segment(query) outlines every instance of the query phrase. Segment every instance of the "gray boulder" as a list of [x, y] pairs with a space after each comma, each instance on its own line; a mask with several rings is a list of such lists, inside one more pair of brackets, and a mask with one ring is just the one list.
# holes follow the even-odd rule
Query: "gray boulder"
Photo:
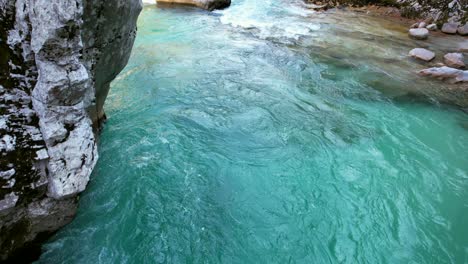
[[422, 60], [427, 62], [433, 60], [435, 56], [435, 53], [429, 50], [422, 48], [414, 48], [416, 49], [412, 49], [409, 53], [409, 56], [414, 58]]
[[465, 67], [464, 58], [463, 54], [459, 53], [449, 53], [444, 56], [444, 63], [448, 66], [454, 68], [463, 68]]
[[463, 26], [458, 27], [457, 32], [458, 34], [463, 35], [468, 35], [468, 23], [467, 23]]
[[414, 29], [410, 29], [409, 32], [409, 36], [415, 39], [422, 40], [423, 40], [427, 39], [429, 35], [429, 31], [425, 28], [416, 28]]
[[443, 24], [441, 31], [447, 34], [456, 34], [459, 24], [457, 23], [452, 23], [448, 22], [448, 23]]

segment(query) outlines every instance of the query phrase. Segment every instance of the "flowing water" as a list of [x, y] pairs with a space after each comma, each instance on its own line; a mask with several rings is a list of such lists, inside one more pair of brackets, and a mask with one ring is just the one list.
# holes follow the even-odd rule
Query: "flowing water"
[[[404, 26], [351, 12], [333, 11], [323, 14], [308, 11], [299, 3], [281, 0], [235, 1], [230, 8], [212, 13], [190, 8], [171, 8], [145, 7], [139, 19], [139, 32], [129, 64], [114, 82], [105, 107], [109, 118], [101, 135], [99, 161], [88, 188], [82, 195], [77, 218], [44, 245], [40, 263], [468, 263], [468, 115], [457, 108], [438, 103], [437, 91], [444, 88], [441, 83], [425, 81], [415, 76], [412, 70], [424, 67], [406, 58], [407, 51], [418, 43], [407, 39]], [[451, 41], [430, 38], [434, 49], [445, 50]]]

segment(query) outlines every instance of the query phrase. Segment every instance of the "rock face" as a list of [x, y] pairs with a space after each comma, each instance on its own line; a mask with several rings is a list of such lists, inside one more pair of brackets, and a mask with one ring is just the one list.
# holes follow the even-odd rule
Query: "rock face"
[[423, 40], [427, 39], [429, 35], [429, 31], [425, 28], [413, 28], [415, 29], [410, 29], [409, 32], [410, 37], [415, 38], [413, 39]]
[[231, 0], [157, 0], [158, 5], [159, 4], [174, 4], [187, 5], [194, 6], [205, 9], [211, 11], [217, 9], [223, 9], [229, 7], [231, 3]]
[[463, 54], [459, 53], [449, 53], [444, 56], [444, 63], [448, 66], [454, 68], [463, 68], [465, 67], [464, 58]]
[[19, 253], [23, 249], [69, 222], [74, 216], [78, 194], [84, 190], [98, 157], [96, 139], [99, 122], [104, 118], [103, 105], [109, 89], [109, 84], [127, 63], [136, 34], [136, 21], [142, 7], [140, 0], [34, 0], [0, 0], [0, 183], [0, 261]]
[[430, 51], [426, 49], [420, 48], [414, 48], [416, 49], [412, 49], [409, 53], [409, 56], [425, 61], [430, 61], [435, 58], [435, 53]]

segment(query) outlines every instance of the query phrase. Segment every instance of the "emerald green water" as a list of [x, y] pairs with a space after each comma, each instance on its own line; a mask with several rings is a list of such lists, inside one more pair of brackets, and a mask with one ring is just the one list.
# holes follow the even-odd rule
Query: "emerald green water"
[[408, 70], [423, 67], [405, 57], [413, 42], [407, 38], [404, 27], [360, 15], [336, 11], [326, 15], [307, 12], [299, 3], [263, 0], [251, 2], [235, 0], [229, 9], [212, 13], [189, 8], [164, 9], [153, 6], [145, 7], [139, 19], [139, 32], [129, 64], [114, 82], [105, 107], [109, 118], [101, 135], [99, 161], [87, 190], [82, 194], [76, 219], [47, 242], [39, 263], [468, 263], [468, 116], [456, 108], [437, 103], [439, 97], [431, 92], [443, 84], [420, 79]]

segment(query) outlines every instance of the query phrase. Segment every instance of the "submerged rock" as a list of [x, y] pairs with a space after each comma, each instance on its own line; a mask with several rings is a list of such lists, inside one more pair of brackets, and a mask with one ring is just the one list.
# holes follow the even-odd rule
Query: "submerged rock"
[[45, 237], [71, 221], [76, 209], [77, 195], [85, 189], [98, 157], [95, 133], [104, 115], [102, 108], [111, 82], [127, 63], [136, 34], [136, 20], [142, 7], [139, 0], [110, 0], [106, 1], [82, 0], [69, 1], [55, 0], [10, 0], [0, 2], [0, 114], [2, 137], [0, 145], [0, 171], [2, 176], [0, 180], [0, 262], [16, 254], [39, 238]]
[[443, 80], [446, 79], [450, 80], [452, 82], [468, 82], [468, 71], [465, 71], [445, 66], [441, 67], [435, 67], [426, 69], [419, 71], [419, 74], [423, 76], [428, 76], [439, 79]]
[[461, 52], [468, 53], [468, 40], [465, 41], [458, 44], [458, 51]]
[[448, 66], [454, 68], [463, 68], [465, 67], [464, 58], [463, 54], [459, 53], [449, 53], [444, 56], [444, 63]]
[[455, 34], [457, 33], [458, 25], [460, 24], [456, 23], [452, 23], [448, 22], [449, 23], [444, 23], [442, 27], [441, 31], [448, 34]]
[[223, 9], [229, 7], [231, 3], [231, 0], [157, 0], [158, 5], [159, 4], [173, 4], [188, 5], [197, 7], [205, 9], [211, 11], [217, 9]]
[[415, 38], [413, 39], [423, 40], [427, 39], [429, 35], [429, 31], [425, 28], [416, 28], [414, 29], [410, 29], [409, 32], [410, 37]]
[[425, 61], [430, 61], [435, 58], [435, 53], [429, 50], [422, 48], [414, 48], [416, 49], [412, 49], [409, 53], [409, 56]]

